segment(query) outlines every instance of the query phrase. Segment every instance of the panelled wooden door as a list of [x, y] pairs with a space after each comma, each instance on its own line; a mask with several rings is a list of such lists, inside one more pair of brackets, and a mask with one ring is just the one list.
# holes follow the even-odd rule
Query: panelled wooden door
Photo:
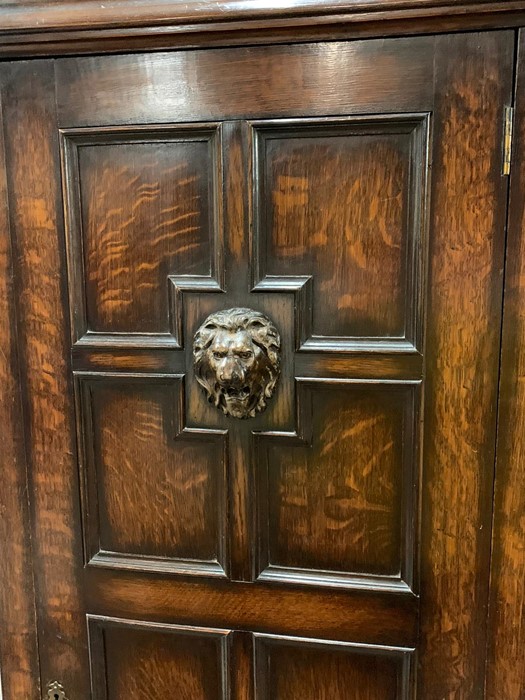
[[[57, 680], [70, 700], [225, 700], [482, 698], [485, 653], [496, 405], [507, 182], [501, 173], [502, 118], [512, 94], [513, 33], [494, 33], [32, 61], [5, 66], [2, 88], [5, 154], [27, 450], [42, 690]], [[245, 420], [226, 415], [208, 401], [195, 372], [193, 335], [210, 314], [241, 306], [264, 314], [280, 335], [280, 378], [265, 410]], [[207, 358], [210, 373], [229, 354], [213, 345]]]

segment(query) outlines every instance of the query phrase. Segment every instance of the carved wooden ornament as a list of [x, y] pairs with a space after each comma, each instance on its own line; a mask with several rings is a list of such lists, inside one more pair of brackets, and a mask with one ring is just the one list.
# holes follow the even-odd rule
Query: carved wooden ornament
[[280, 336], [272, 321], [260, 312], [245, 308], [232, 308], [211, 314], [206, 319], [195, 334], [193, 349], [195, 376], [200, 385], [204, 388], [209, 402], [229, 416], [237, 418], [249, 418], [264, 410], [268, 400], [273, 395], [280, 371]]

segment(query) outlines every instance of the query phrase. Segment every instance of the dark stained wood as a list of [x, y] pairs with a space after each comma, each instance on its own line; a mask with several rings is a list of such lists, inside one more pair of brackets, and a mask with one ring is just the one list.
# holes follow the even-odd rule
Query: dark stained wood
[[[181, 121], [227, 119], [250, 117], [265, 118], [363, 114], [381, 112], [422, 112], [432, 109], [434, 88], [428, 78], [432, 70], [433, 37], [420, 38], [312, 44], [294, 46], [228, 49], [91, 58], [64, 59], [57, 64], [57, 96], [60, 126], [67, 127]], [[189, 90], [197, 74], [199, 90]], [[254, 81], [253, 75], [265, 77]]]
[[427, 124], [425, 116], [394, 115], [380, 118], [331, 119], [263, 122], [253, 124], [258, 171], [256, 184], [257, 222], [261, 229], [257, 236], [258, 276], [313, 275], [311, 332], [315, 336], [396, 339], [414, 343], [420, 338], [421, 316], [412, 299], [419, 298], [422, 273], [422, 251], [425, 247], [425, 228]]
[[525, 35], [520, 30], [516, 98], [514, 160], [511, 172], [507, 258], [505, 286], [498, 439], [494, 515], [490, 616], [489, 623], [486, 697], [490, 700], [521, 700], [525, 687], [525, 668], [523, 651], [525, 647], [525, 522], [525, 459], [524, 450], [525, 416], [525, 161], [522, 155], [525, 144]]
[[106, 0], [103, 6], [92, 0], [53, 0], [44, 4], [12, 1], [3, 5], [0, 14], [0, 52], [16, 56], [70, 54], [140, 50], [160, 50], [176, 47], [247, 44], [352, 38], [368, 36], [420, 34], [424, 32], [456, 31], [460, 29], [491, 29], [524, 24], [525, 10], [522, 0], [359, 0], [337, 0], [328, 4], [320, 0], [302, 0], [291, 5], [262, 4], [254, 0], [219, 1], [195, 0], [183, 4], [167, 0], [139, 4], [133, 0]]
[[[225, 176], [225, 225], [224, 229], [225, 257], [225, 273], [230, 293], [235, 296], [231, 306], [243, 306], [248, 305], [244, 301], [249, 280], [250, 252], [246, 242], [246, 232], [249, 226], [248, 213], [248, 195], [246, 187], [247, 159], [246, 145], [241, 124], [228, 123], [224, 131], [225, 148], [223, 164]], [[248, 425], [244, 429], [230, 430], [228, 434], [230, 529], [229, 547], [230, 555], [230, 569], [232, 578], [243, 581], [252, 581], [254, 573], [254, 557], [253, 553], [254, 523], [253, 503], [251, 497], [254, 487], [254, 478], [252, 444], [250, 429]]]
[[167, 275], [210, 275], [214, 267], [213, 255], [220, 219], [216, 221], [215, 202], [220, 195], [220, 175], [217, 183], [215, 161], [219, 144], [215, 127], [203, 128], [197, 125], [173, 130], [115, 129], [62, 132], [65, 155], [64, 189], [69, 206], [69, 231], [70, 265], [75, 271], [74, 306], [83, 309], [82, 317], [75, 319], [76, 338], [80, 339], [86, 333], [139, 333], [160, 334], [169, 332]]
[[356, 645], [329, 645], [308, 640], [256, 635], [256, 671], [258, 678], [258, 700], [294, 700], [301, 697], [310, 700], [351, 697], [356, 700], [394, 700], [408, 698], [408, 669], [409, 652], [396, 651], [374, 647], [360, 647]]
[[[335, 698], [348, 691], [362, 700], [469, 698], [482, 697], [487, 604], [507, 180], [501, 176], [502, 110], [511, 98], [513, 33], [487, 33], [78, 58], [9, 65], [4, 96], [7, 168], [20, 333], [18, 348], [26, 422], [30, 496], [43, 682], [60, 679], [70, 697], [116, 700], [175, 695], [191, 698]], [[208, 401], [196, 379], [192, 343], [197, 329], [211, 313], [242, 305], [268, 316], [281, 335], [281, 376], [265, 411], [248, 420], [226, 416]], [[418, 0], [418, 9], [439, 7]]]
[[[420, 14], [463, 14], [487, 11], [504, 11], [520, 9], [517, 2], [504, 3], [485, 0], [378, 0], [332, 0], [328, 7], [319, 0], [304, 0], [295, 4], [293, 9], [276, 6], [261, 6], [249, 0], [238, 0], [232, 3], [220, 2], [214, 4], [207, 2], [190, 2], [181, 7], [173, 3], [157, 0], [146, 6], [107, 0], [106, 12], [91, 16], [86, 16], [90, 9], [94, 11], [93, 3], [85, 0], [73, 4], [70, 0], [56, 0], [43, 7], [21, 2], [15, 7], [4, 6], [3, 27], [10, 30], [38, 29], [45, 16], [50, 29], [93, 28], [97, 26], [130, 26], [155, 22], [173, 25], [216, 19], [221, 16], [228, 21], [268, 17], [337, 14], [350, 11], [359, 14], [375, 12], [382, 15], [388, 11], [411, 10]], [[229, 16], [224, 16], [225, 10], [229, 11]]]
[[[423, 357], [418, 353], [410, 351], [395, 354], [386, 349], [372, 353], [362, 349], [345, 355], [334, 351], [321, 354], [311, 352], [297, 353], [294, 359], [296, 377], [308, 377], [343, 378], [347, 377], [377, 379], [418, 379], [422, 377], [423, 369]], [[185, 361], [182, 353], [174, 352], [172, 348], [152, 348], [136, 347], [116, 348], [114, 346], [93, 348], [76, 345], [72, 352], [74, 370], [102, 371], [110, 369], [128, 372], [148, 372], [157, 371], [162, 374], [184, 374]], [[291, 409], [288, 405], [282, 409], [283, 415]], [[283, 309], [283, 317], [287, 310]]]
[[181, 416], [177, 415], [182, 389], [180, 378], [160, 375], [89, 375], [78, 375], [80, 432], [83, 446], [84, 487], [84, 503], [87, 563], [110, 563], [117, 566], [166, 570], [171, 562], [175, 570], [191, 570], [197, 574], [201, 563], [203, 575], [224, 575], [225, 557], [224, 553], [226, 500], [224, 436], [214, 434], [194, 436], [180, 432]]
[[413, 533], [417, 526], [413, 490], [417, 483], [418, 447], [417, 435], [418, 413], [418, 384], [324, 382], [301, 383], [307, 390], [298, 395], [299, 402], [312, 402], [312, 425], [306, 428], [312, 437], [304, 444], [289, 446], [286, 440], [259, 446], [260, 460], [257, 470], [259, 481], [259, 523], [258, 542], [260, 550], [259, 570], [264, 578], [302, 580], [318, 585], [324, 581], [343, 582], [345, 576], [377, 576], [376, 585], [412, 584], [414, 561]]
[[416, 353], [403, 354], [359, 352], [355, 352], [350, 355], [344, 355], [334, 352], [327, 352], [322, 355], [317, 353], [297, 353], [295, 360], [295, 376], [300, 377], [309, 377], [342, 378], [347, 377], [377, 379], [418, 379], [422, 377], [423, 359], [421, 355]]
[[95, 349], [77, 344], [72, 350], [72, 361], [74, 370], [101, 371], [109, 370], [118, 371], [124, 371], [133, 373], [158, 371], [162, 374], [183, 374], [185, 366], [183, 353], [179, 352], [174, 352], [173, 348], [127, 347], [123, 348], [107, 347], [102, 346]]
[[[0, 315], [0, 424], [2, 428], [2, 447], [0, 451], [0, 471], [2, 475], [2, 487], [0, 491], [0, 579], [2, 583], [0, 587], [0, 663], [3, 698], [25, 698], [35, 700], [40, 697], [36, 631], [32, 551], [30, 539], [28, 490], [24, 444], [24, 426], [19, 381], [15, 292], [13, 281], [13, 265], [10, 235], [3, 128], [0, 133], [0, 295], [2, 311]], [[0, 102], [0, 122], [3, 115]]]
[[6, 76], [4, 95], [4, 115], [10, 131], [6, 146], [9, 186], [11, 223], [16, 261], [15, 274], [17, 282], [20, 363], [25, 397], [27, 437], [26, 447], [30, 470], [29, 487], [31, 495], [33, 551], [34, 555], [41, 670], [44, 683], [56, 679], [63, 683], [72, 697], [88, 697], [88, 670], [81, 657], [87, 645], [79, 574], [81, 566], [80, 522], [77, 506], [78, 490], [73, 420], [74, 414], [73, 397], [68, 358], [70, 344], [65, 299], [65, 264], [60, 191], [58, 136], [56, 126], [53, 63], [45, 60], [21, 71], [15, 66]]
[[419, 697], [426, 700], [448, 697], [469, 698], [482, 697], [490, 544], [490, 522], [492, 491], [506, 200], [506, 180], [501, 175], [501, 150], [503, 106], [510, 102], [513, 52], [509, 34], [501, 33], [483, 37], [484, 50], [480, 51], [481, 36], [443, 37], [437, 40], [438, 85], [444, 86], [438, 94], [434, 140], [428, 322], [427, 336], [424, 480], [422, 509], [423, 525], [421, 577], [422, 609]]
[[231, 661], [232, 672], [230, 681], [233, 700], [254, 700], [255, 696], [255, 687], [253, 667], [254, 649], [252, 634], [238, 631], [232, 634]]
[[397, 647], [414, 647], [417, 639], [417, 601], [414, 594], [405, 590], [394, 595], [381, 590], [373, 590], [371, 586], [363, 590], [323, 590], [316, 587], [294, 586], [276, 586], [267, 582], [193, 581], [166, 575], [151, 577], [131, 572], [89, 569], [85, 577], [87, 605], [92, 614], [130, 618], [174, 624], [201, 625], [208, 627], [230, 628], [245, 631], [296, 635], [332, 640], [353, 641], [358, 640], [364, 644], [382, 644]]
[[185, 698], [199, 700], [227, 700], [229, 684], [227, 674], [228, 631], [186, 628], [180, 626], [156, 625], [131, 621], [89, 617], [92, 674], [95, 680], [92, 696], [93, 700], [135, 700], [173, 698]]

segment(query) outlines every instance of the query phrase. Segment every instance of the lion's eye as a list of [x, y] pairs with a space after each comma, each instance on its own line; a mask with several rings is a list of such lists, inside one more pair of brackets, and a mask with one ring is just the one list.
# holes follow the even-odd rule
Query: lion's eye
[[238, 355], [241, 359], [248, 359], [252, 357], [252, 352], [250, 351], [241, 351], [243, 352], [239, 352]]
[[225, 357], [226, 355], [226, 353], [218, 351], [214, 351], [213, 354], [214, 358], [217, 359], [221, 359]]

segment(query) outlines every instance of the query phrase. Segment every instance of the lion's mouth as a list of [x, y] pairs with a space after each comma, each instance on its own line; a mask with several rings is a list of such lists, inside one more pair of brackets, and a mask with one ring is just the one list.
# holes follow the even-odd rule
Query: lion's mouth
[[247, 386], [240, 388], [229, 386], [222, 389], [224, 395], [227, 400], [238, 401], [245, 401], [249, 398], [250, 394], [250, 390]]

